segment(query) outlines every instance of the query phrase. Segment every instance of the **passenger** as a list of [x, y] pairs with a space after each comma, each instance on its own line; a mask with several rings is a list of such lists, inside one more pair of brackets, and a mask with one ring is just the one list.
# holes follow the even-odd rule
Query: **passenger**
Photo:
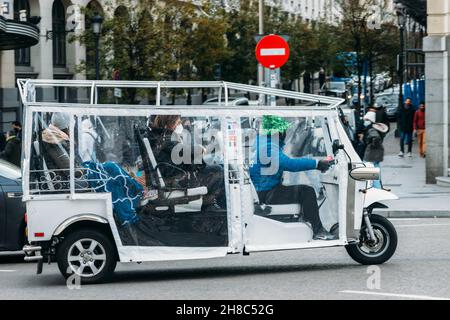
[[[315, 191], [312, 187], [306, 185], [282, 186], [282, 178], [283, 172], [297, 172], [317, 169], [323, 172], [327, 171], [331, 163], [327, 160], [322, 160], [318, 161], [314, 159], [304, 158], [290, 158], [283, 151], [285, 136], [290, 123], [279, 117], [271, 116], [264, 116], [263, 121], [263, 135], [258, 136], [256, 142], [256, 152], [250, 170], [250, 175], [259, 197], [260, 203], [276, 205], [281, 204], [299, 203], [302, 207], [303, 219], [312, 224], [313, 234], [313, 239], [318, 240], [333, 240], [337, 238], [327, 231], [321, 223]], [[268, 161], [263, 161], [266, 156]]]
[[[154, 154], [158, 163], [168, 163], [181, 168], [191, 174], [193, 174], [197, 177], [199, 185], [207, 187], [208, 193], [203, 199], [203, 203], [206, 211], [219, 211], [226, 208], [226, 204], [223, 169], [218, 165], [207, 165], [202, 161], [198, 164], [198, 159], [202, 160], [206, 149], [200, 145], [194, 145], [191, 138], [187, 141], [183, 141], [183, 128], [180, 116], [176, 115], [161, 115], [156, 117], [151, 125], [151, 134], [150, 139]], [[171, 187], [187, 187], [193, 180], [187, 181], [181, 176], [179, 170], [169, 166], [161, 166], [160, 169], [162, 175], [165, 179], [172, 178], [170, 182]], [[191, 150], [188, 163], [184, 162], [179, 165], [172, 158], [173, 151], [175, 147], [182, 150]], [[183, 155], [180, 156], [184, 159], [188, 159]], [[180, 148], [180, 144], [185, 145]]]
[[42, 135], [43, 154], [45, 158], [48, 169], [69, 169], [70, 165], [69, 156], [69, 149], [70, 145], [69, 136], [69, 130], [70, 116], [65, 113], [53, 113], [51, 120], [51, 124], [43, 130]]
[[[70, 115], [66, 113], [56, 112], [51, 116], [51, 124], [42, 131], [42, 152], [48, 169], [53, 170], [58, 178], [57, 181], [63, 182], [63, 189], [67, 189], [70, 176], [70, 139], [69, 135]], [[78, 180], [77, 179], [75, 187], [78, 189], [82, 189], [87, 187], [87, 182]], [[76, 169], [81, 162], [81, 160], [77, 154], [74, 159]], [[83, 172], [78, 170], [75, 173], [75, 178], [79, 179], [83, 176]]]

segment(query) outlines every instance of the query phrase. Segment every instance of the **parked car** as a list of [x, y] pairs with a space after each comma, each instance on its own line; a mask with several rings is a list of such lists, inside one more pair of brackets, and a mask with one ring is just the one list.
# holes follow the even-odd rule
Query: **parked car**
[[379, 92], [383, 91], [385, 88], [385, 79], [383, 75], [379, 74], [377, 74], [374, 78], [373, 84], [374, 90], [374, 91], [378, 93]]
[[391, 121], [395, 121], [397, 117], [397, 114], [399, 97], [398, 93], [384, 93], [376, 96], [376, 104], [379, 105], [383, 106], [386, 110], [387, 115], [389, 120]]
[[22, 200], [21, 169], [4, 160], [0, 160], [0, 251], [12, 251], [21, 250], [24, 245], [27, 241], [26, 237], [25, 206]]
[[335, 82], [331, 82], [325, 83], [321, 89], [320, 94], [322, 95], [336, 97], [344, 99], [348, 102], [349, 91], [346, 82], [341, 81], [337, 81]]

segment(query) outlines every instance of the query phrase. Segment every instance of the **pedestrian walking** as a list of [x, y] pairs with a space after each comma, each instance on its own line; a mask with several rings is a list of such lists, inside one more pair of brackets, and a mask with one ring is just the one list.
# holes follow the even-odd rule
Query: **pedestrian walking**
[[422, 102], [419, 107], [414, 116], [414, 120], [413, 127], [415, 134], [416, 132], [419, 147], [419, 151], [420, 157], [421, 157], [425, 158], [426, 154], [426, 150], [425, 129], [425, 104], [426, 103]]
[[408, 157], [412, 157], [412, 150], [414, 121], [415, 109], [410, 98], [407, 98], [403, 106], [398, 110], [398, 114], [397, 118], [398, 128], [400, 132], [400, 153], [397, 155], [400, 157], [404, 157], [405, 149], [404, 150], [405, 142], [408, 146]]
[[[389, 131], [389, 127], [383, 123], [379, 123], [375, 122], [376, 118], [376, 111], [369, 111], [364, 118], [366, 128], [364, 133], [364, 137], [365, 149], [363, 158], [365, 162], [369, 162], [373, 163], [374, 167], [381, 168], [381, 163], [384, 159], [384, 148], [383, 143], [384, 137], [387, 133]], [[374, 188], [382, 189], [381, 176], [379, 180], [374, 180], [373, 183]]]

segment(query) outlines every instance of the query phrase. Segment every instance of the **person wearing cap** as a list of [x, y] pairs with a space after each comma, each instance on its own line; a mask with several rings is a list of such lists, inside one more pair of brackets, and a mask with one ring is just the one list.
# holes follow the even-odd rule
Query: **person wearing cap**
[[274, 116], [263, 116], [262, 134], [257, 136], [256, 140], [255, 151], [250, 168], [250, 176], [253, 184], [257, 192], [260, 203], [270, 205], [298, 203], [302, 206], [303, 219], [311, 224], [313, 231], [313, 239], [318, 240], [333, 240], [337, 238], [327, 231], [323, 226], [320, 218], [316, 195], [314, 188], [306, 185], [282, 186], [282, 177], [284, 172], [296, 172], [312, 170], [319, 170], [325, 173], [330, 167], [330, 160], [318, 160], [307, 158], [292, 158], [288, 156], [283, 152], [284, 142], [286, 135], [286, 130], [292, 125], [282, 118]]

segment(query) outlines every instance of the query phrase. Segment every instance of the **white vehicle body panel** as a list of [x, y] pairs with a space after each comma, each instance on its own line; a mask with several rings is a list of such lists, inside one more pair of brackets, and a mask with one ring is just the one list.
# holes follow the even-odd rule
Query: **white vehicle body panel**
[[[28, 234], [29, 241], [47, 241], [51, 240], [59, 226], [69, 219], [82, 215], [90, 215], [100, 217], [98, 218], [108, 220], [108, 207], [111, 207], [111, 198], [110, 194], [87, 194], [80, 198], [69, 200], [70, 199], [34, 200], [26, 201], [28, 222]], [[35, 233], [43, 233], [44, 237], [35, 237]]]
[[366, 208], [375, 203], [387, 200], [397, 200], [400, 198], [391, 192], [384, 190], [375, 188], [371, 188], [367, 190], [364, 205], [365, 209]]

